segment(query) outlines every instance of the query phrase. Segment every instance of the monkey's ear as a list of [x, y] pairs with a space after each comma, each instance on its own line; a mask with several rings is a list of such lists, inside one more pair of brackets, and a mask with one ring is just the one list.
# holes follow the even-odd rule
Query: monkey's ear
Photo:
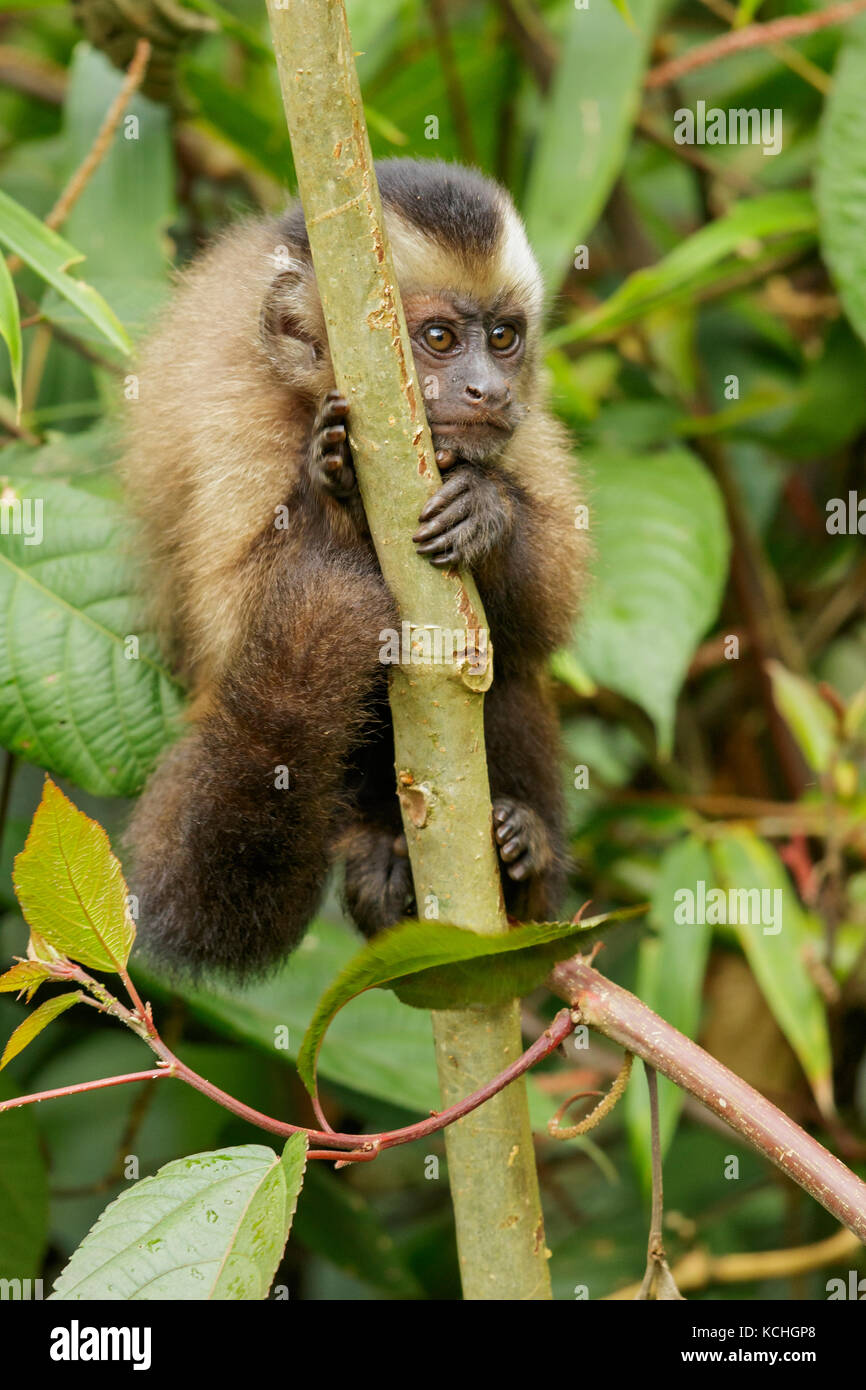
[[312, 269], [299, 264], [276, 275], [265, 292], [260, 313], [260, 337], [265, 353], [280, 375], [291, 385], [318, 395], [329, 368], [329, 359], [324, 321]]

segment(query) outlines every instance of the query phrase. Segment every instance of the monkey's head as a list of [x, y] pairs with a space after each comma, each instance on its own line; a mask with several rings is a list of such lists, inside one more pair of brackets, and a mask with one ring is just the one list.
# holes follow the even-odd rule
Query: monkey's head
[[[448, 448], [466, 459], [485, 460], [498, 458], [535, 396], [536, 345], [543, 300], [542, 281], [522, 223], [507, 193], [493, 181], [459, 165], [396, 159], [376, 165], [385, 218], [419, 379], [436, 448]], [[328, 385], [330, 362], [302, 212], [296, 206], [281, 220], [280, 233], [291, 259], [277, 274], [265, 303], [262, 320], [270, 357], [291, 382], [315, 395]]]

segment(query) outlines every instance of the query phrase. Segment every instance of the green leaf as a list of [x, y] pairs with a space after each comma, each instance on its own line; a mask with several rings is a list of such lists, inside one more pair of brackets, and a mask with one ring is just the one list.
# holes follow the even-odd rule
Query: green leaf
[[54, 949], [89, 968], [117, 973], [125, 968], [135, 936], [135, 926], [127, 904], [128, 891], [119, 862], [112, 852], [105, 830], [77, 808], [50, 779], [46, 778], [42, 799], [34, 817], [24, 850], [15, 858], [13, 879], [24, 917], [31, 928]]
[[83, 997], [80, 990], [55, 996], [43, 1002], [14, 1030], [7, 1043], [0, 1062], [0, 1071], [55, 1019]]
[[265, 1299], [286, 1245], [306, 1166], [306, 1135], [290, 1136], [281, 1158], [266, 1146], [246, 1145], [190, 1156], [167, 1164], [154, 1175], [134, 1184], [106, 1208], [56, 1281], [51, 1299], [62, 1301], [92, 1300], [227, 1301]]
[[23, 352], [19, 309], [17, 296], [12, 278], [5, 259], [0, 255], [0, 334], [6, 343], [8, 349], [17, 411], [19, 416], [22, 408], [22, 368]]
[[737, 890], [761, 894], [760, 922], [733, 924], [761, 991], [807, 1075], [822, 1113], [832, 1114], [831, 1050], [825, 1006], [806, 965], [805, 955], [811, 940], [805, 916], [787, 875], [774, 850], [745, 827], [729, 830], [712, 843], [712, 854], [718, 883], [726, 890]]
[[[42, 519], [43, 539], [34, 545], [25, 534], [0, 535], [0, 744], [97, 795], [131, 795], [140, 789], [157, 756], [168, 741], [183, 704], [180, 688], [160, 660], [153, 640], [136, 623], [133, 583], [124, 561], [128, 532], [122, 510], [115, 502], [40, 477], [15, 488]], [[131, 656], [130, 635], [139, 639], [138, 657]]]
[[866, 110], [862, 101], [866, 76], [866, 21], [861, 18], [845, 27], [845, 38], [836, 64], [833, 82], [827, 97], [821, 125], [816, 186], [816, 196], [819, 208], [822, 252], [836, 285], [849, 320], [862, 339], [866, 340]]
[[577, 245], [584, 241], [599, 215], [624, 162], [633, 123], [639, 109], [647, 57], [659, 7], [659, 0], [632, 0], [633, 28], [626, 27], [612, 4], [593, 2], [587, 10], [574, 10], [569, 16], [567, 33], [534, 151], [523, 207], [528, 234], [546, 280], [554, 290], [563, 278]]
[[[689, 835], [669, 848], [663, 855], [652, 899], [650, 920], [658, 935], [641, 940], [638, 950], [637, 996], [670, 1024], [688, 1037], [695, 1038], [700, 1019], [702, 988], [712, 930], [707, 924], [684, 925], [675, 921], [676, 892], [686, 887], [694, 891], [698, 881], [714, 884], [714, 868], [706, 844]], [[638, 1074], [632, 1075], [626, 1097], [626, 1113], [630, 1144], [645, 1191], [651, 1187], [652, 1164], [648, 1104], [644, 1079]], [[662, 1153], [666, 1153], [674, 1137], [686, 1094], [673, 1081], [658, 1075], [659, 1123]]]
[[765, 664], [771, 679], [774, 701], [808, 764], [816, 773], [826, 772], [838, 747], [836, 720], [829, 706], [810, 682], [788, 670], [777, 661], [771, 660]]
[[0, 976], [0, 992], [25, 992], [28, 1003], [39, 985], [52, 977], [52, 973], [43, 963], [36, 961], [22, 960], [15, 963], [10, 969]]
[[0, 190], [0, 242], [17, 255], [97, 328], [105, 339], [124, 354], [130, 351], [129, 337], [117, 317], [93, 287], [67, 273], [68, 267], [84, 260], [80, 253], [7, 195]]
[[[32, 1279], [39, 1276], [46, 1243], [49, 1199], [47, 1167], [34, 1114], [35, 1107], [23, 1107], [2, 1113], [0, 1117], [0, 1210], [5, 1215], [0, 1224], [0, 1279]], [[0, 1099], [12, 1099], [18, 1093], [5, 1082], [0, 1088]]]
[[698, 290], [727, 279], [733, 270], [742, 271], [744, 263], [759, 264], [764, 242], [768, 242], [771, 255], [812, 244], [817, 230], [817, 213], [808, 192], [799, 190], [773, 193], [740, 202], [726, 215], [716, 219], [690, 236], [652, 267], [633, 272], [603, 304], [555, 330], [547, 338], [548, 345], [555, 346], [610, 333], [654, 310], [692, 298]]
[[[485, 935], [440, 922], [408, 921], [376, 936], [352, 959], [320, 1000], [298, 1053], [298, 1071], [311, 1093], [315, 1093], [315, 1076], [318, 1053], [330, 1021], [347, 1003], [366, 990], [384, 986], [394, 989], [401, 1000], [418, 1008], [464, 1007], [481, 1003], [490, 1006], [528, 992], [542, 982], [552, 965], [572, 951], [575, 937], [613, 920], [636, 914], [636, 908], [579, 922], [522, 925], [502, 934]], [[489, 962], [495, 957], [496, 965], [492, 970]]]
[[594, 578], [573, 645], [578, 661], [594, 681], [634, 700], [654, 721], [662, 755], [670, 754], [677, 695], [697, 644], [717, 615], [726, 580], [729, 540], [723, 504], [714, 480], [689, 451], [680, 449], [643, 457], [617, 453], [587, 452], [586, 460], [590, 485], [590, 532], [597, 549]]

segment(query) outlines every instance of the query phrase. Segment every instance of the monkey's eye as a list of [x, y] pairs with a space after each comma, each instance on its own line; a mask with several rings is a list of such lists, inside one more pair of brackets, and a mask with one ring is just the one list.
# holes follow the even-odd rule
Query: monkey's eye
[[489, 340], [491, 347], [496, 351], [504, 352], [513, 349], [518, 341], [518, 331], [512, 323], [499, 323], [490, 331]]
[[456, 344], [456, 337], [453, 331], [445, 325], [435, 324], [427, 327], [423, 333], [423, 340], [426, 345], [435, 352], [443, 353], [450, 350]]

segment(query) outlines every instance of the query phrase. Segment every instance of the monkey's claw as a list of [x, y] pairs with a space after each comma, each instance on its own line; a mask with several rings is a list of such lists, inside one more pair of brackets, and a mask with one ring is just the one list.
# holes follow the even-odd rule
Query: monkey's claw
[[313, 429], [311, 448], [311, 472], [316, 483], [331, 495], [340, 499], [348, 498], [355, 490], [356, 480], [344, 422], [349, 412], [349, 402], [336, 390], [331, 390], [326, 395], [318, 411]]
[[495, 800], [493, 804], [493, 819], [494, 835], [499, 855], [510, 878], [516, 881], [522, 881], [535, 874], [542, 872], [550, 862], [550, 845], [547, 830], [538, 814], [523, 803], [504, 797]]

